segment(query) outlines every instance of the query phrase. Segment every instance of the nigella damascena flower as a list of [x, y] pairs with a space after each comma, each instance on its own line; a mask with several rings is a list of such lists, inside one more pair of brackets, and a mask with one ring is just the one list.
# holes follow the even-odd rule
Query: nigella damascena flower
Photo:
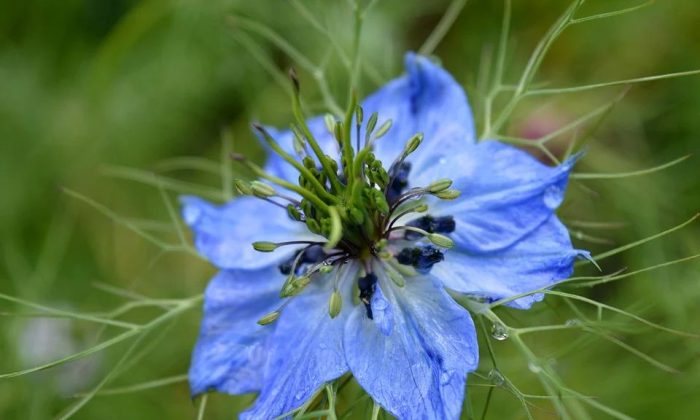
[[[379, 405], [400, 418], [459, 418], [468, 374], [478, 366], [478, 348], [474, 324], [468, 312], [451, 298], [447, 290], [487, 300], [501, 299], [548, 286], [571, 275], [574, 259], [587, 253], [573, 249], [567, 230], [556, 217], [573, 163], [571, 159], [556, 167], [547, 167], [521, 151], [495, 141], [476, 142], [472, 115], [464, 92], [448, 73], [422, 56], [406, 55], [407, 75], [393, 80], [358, 106], [352, 105], [342, 121], [319, 117], [303, 121], [297, 95], [294, 103], [297, 122], [289, 132], [255, 127], [272, 153], [264, 169], [241, 157], [241, 161], [262, 178], [251, 184], [237, 183], [244, 196], [218, 207], [196, 197], [183, 197], [183, 218], [194, 231], [197, 250], [221, 270], [206, 288], [203, 323], [190, 370], [190, 381], [193, 394], [214, 390], [233, 394], [260, 392], [255, 404], [241, 417], [255, 419], [275, 418], [301, 405], [326, 383], [349, 372]], [[510, 305], [524, 310], [543, 297], [539, 294], [513, 300]]]

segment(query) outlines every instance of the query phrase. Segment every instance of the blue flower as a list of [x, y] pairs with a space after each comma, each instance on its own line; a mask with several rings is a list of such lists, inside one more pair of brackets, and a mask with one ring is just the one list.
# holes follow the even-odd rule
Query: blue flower
[[[562, 201], [573, 159], [553, 168], [542, 164], [524, 152], [495, 141], [476, 142], [474, 124], [465, 93], [447, 72], [422, 56], [406, 55], [407, 74], [388, 83], [340, 121], [327, 122], [321, 117], [298, 121], [295, 132], [258, 128], [272, 153], [263, 170], [243, 161], [266, 178], [256, 189], [241, 183], [241, 192], [248, 195], [219, 207], [195, 197], [183, 197], [183, 218], [194, 232], [197, 250], [221, 270], [206, 289], [203, 320], [189, 375], [193, 395], [213, 390], [233, 394], [259, 392], [256, 402], [241, 418], [262, 419], [278, 417], [300, 406], [325, 384], [349, 372], [376, 402], [398, 418], [458, 419], [468, 376], [478, 366], [478, 346], [474, 324], [468, 312], [451, 298], [447, 290], [491, 301], [550, 286], [572, 274], [574, 259], [588, 254], [573, 248], [567, 231], [554, 213]], [[537, 294], [513, 300], [509, 305], [525, 310], [544, 296]], [[288, 182], [300, 187], [282, 195], [262, 185], [286, 186]], [[365, 152], [356, 149], [362, 138], [367, 140]]]

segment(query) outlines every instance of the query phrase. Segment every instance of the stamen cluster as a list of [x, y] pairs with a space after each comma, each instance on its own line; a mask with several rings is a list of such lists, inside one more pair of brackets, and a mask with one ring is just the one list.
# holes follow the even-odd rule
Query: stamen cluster
[[[310, 283], [314, 275], [327, 273], [350, 260], [359, 260], [364, 269], [358, 279], [359, 298], [367, 307], [368, 317], [372, 317], [369, 301], [376, 285], [376, 276], [372, 271], [372, 259], [380, 259], [402, 267], [399, 271], [388, 271], [389, 276], [398, 284], [404, 281], [402, 275], [424, 273], [444, 258], [439, 248], [453, 247], [452, 239], [442, 234], [454, 231], [455, 225], [451, 217], [436, 218], [429, 216], [418, 218], [408, 224], [400, 225], [399, 220], [414, 213], [428, 212], [427, 195], [447, 200], [458, 198], [459, 190], [450, 189], [453, 181], [446, 179], [437, 180], [428, 186], [409, 188], [408, 178], [412, 165], [406, 160], [421, 144], [424, 135], [418, 132], [408, 139], [403, 150], [388, 168], [373, 154], [373, 145], [391, 129], [392, 121], [388, 119], [378, 127], [379, 115], [374, 111], [365, 122], [363, 109], [353, 94], [342, 121], [328, 114], [325, 119], [326, 127], [338, 144], [339, 157], [336, 161], [322, 149], [307, 124], [302, 111], [298, 81], [294, 73], [290, 72], [294, 87], [292, 107], [295, 119], [292, 129], [294, 136], [294, 155], [286, 151], [263, 126], [253, 123], [253, 128], [276, 154], [297, 170], [299, 176], [296, 184], [270, 174], [243, 156], [232, 156], [264, 181], [236, 181], [236, 187], [241, 194], [254, 196], [285, 208], [290, 218], [306, 225], [309, 231], [324, 237], [325, 241], [254, 242], [253, 247], [260, 252], [271, 252], [281, 246], [302, 245], [291, 258], [279, 265], [280, 273], [289, 276], [281, 291], [282, 298], [296, 295]], [[337, 291], [331, 296], [330, 313], [335, 317], [340, 311], [340, 298]], [[273, 322], [279, 315], [279, 310], [261, 319], [261, 323]], [[280, 187], [296, 195], [290, 196], [279, 193], [274, 186]], [[415, 242], [426, 241], [433, 244], [416, 246]]]

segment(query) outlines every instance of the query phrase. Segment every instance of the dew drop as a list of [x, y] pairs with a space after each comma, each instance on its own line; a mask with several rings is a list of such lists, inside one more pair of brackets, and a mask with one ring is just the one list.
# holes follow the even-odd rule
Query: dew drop
[[443, 371], [440, 376], [440, 382], [443, 386], [448, 384], [451, 382], [453, 375], [454, 374], [450, 371]]
[[573, 318], [575, 319], [570, 319], [565, 322], [565, 325], [568, 326], [575, 326], [580, 325], [580, 320]]
[[199, 207], [195, 206], [185, 206], [183, 213], [183, 217], [187, 225], [191, 225], [195, 224], [201, 218], [202, 211]]
[[492, 326], [491, 330], [491, 334], [493, 338], [499, 341], [502, 341], [507, 339], [509, 335], [508, 329], [502, 324], [498, 323], [494, 323]]
[[555, 185], [551, 185], [546, 188], [543, 199], [544, 203], [548, 208], [553, 209], [559, 206], [563, 200], [563, 191], [559, 186]]
[[447, 163], [447, 158], [443, 156], [442, 156], [438, 159], [438, 162], [439, 164], [443, 164]]
[[538, 364], [534, 362], [529, 362], [528, 364], [528, 368], [532, 373], [539, 374], [541, 371], [542, 373], [542, 367]]
[[372, 299], [371, 305], [372, 305], [373, 310], [382, 311], [386, 309], [389, 305], [386, 299], [379, 297]]
[[501, 386], [505, 383], [505, 379], [501, 373], [501, 372], [496, 369], [492, 369], [488, 374], [488, 378], [493, 384], [497, 386]]
[[302, 391], [299, 392], [295, 394], [295, 399], [298, 400], [302, 400], [304, 397], [304, 392]]

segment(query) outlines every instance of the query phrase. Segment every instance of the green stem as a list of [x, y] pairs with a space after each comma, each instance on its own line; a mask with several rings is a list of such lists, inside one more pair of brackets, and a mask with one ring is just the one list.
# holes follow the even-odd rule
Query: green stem
[[355, 111], [357, 100], [355, 95], [351, 93], [351, 98], [345, 115], [342, 144], [345, 166], [344, 164], [345, 175], [348, 183], [348, 187], [350, 187], [354, 181], [353, 174], [354, 151], [352, 145], [352, 118]]
[[296, 90], [293, 96], [293, 113], [303, 133], [307, 138], [308, 142], [318, 159], [327, 175], [333, 189], [337, 192], [342, 191], [342, 187], [336, 173], [334, 171], [328, 162], [324, 153], [318, 144], [310, 130], [305, 120], [302, 110], [299, 94]]

